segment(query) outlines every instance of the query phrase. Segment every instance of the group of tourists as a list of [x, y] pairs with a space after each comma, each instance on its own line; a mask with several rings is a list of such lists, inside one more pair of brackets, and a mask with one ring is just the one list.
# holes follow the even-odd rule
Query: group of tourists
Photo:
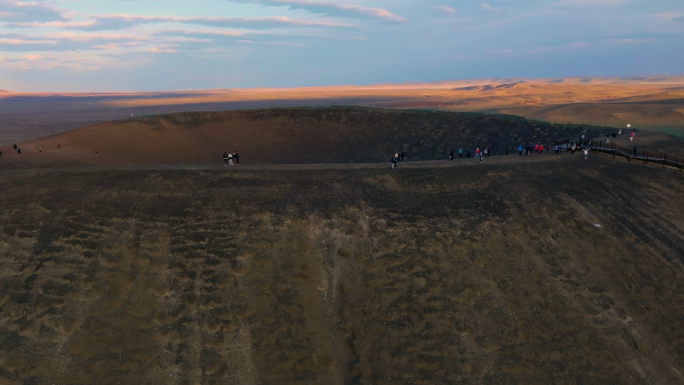
[[[475, 149], [475, 158], [477, 158], [481, 161], [490, 156], [490, 150], [489, 146], [488, 146], [481, 150], [478, 148]], [[458, 158], [462, 160], [464, 152], [463, 148], [459, 148], [457, 154], [458, 152]], [[455, 158], [456, 150], [452, 149], [449, 154], [450, 161]], [[466, 152], [466, 159], [470, 159], [472, 157], [472, 153], [469, 147]]]
[[398, 162], [403, 162], [408, 160], [408, 153], [405, 149], [400, 151], [396, 151], [394, 155], [391, 160], [392, 168], [393, 169], [398, 168]]
[[[527, 156], [532, 153], [533, 154], [542, 154], [545, 148], [544, 145], [538, 144], [532, 142], [523, 147], [522, 143], [518, 148], [519, 156], [522, 156], [524, 151], [525, 156]], [[548, 153], [549, 147], [547, 145], [546, 149]]]
[[223, 157], [224, 166], [231, 166], [240, 165], [240, 158], [239, 151], [233, 151], [235, 152], [227, 153], [229, 152], [224, 152]]

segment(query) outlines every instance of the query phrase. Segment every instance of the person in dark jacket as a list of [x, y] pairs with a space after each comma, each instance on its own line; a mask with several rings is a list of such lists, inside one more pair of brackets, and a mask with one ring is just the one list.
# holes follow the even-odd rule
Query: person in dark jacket
[[637, 157], [637, 149], [634, 145], [633, 150], [633, 156], [636, 157]]
[[468, 148], [466, 154], [466, 159], [470, 159], [471, 157], [471, 152], [470, 148]]
[[224, 166], [228, 166], [228, 153], [226, 152], [224, 152], [223, 157]]
[[450, 160], [453, 161], [454, 157], [454, 150], [451, 150], [450, 153]]
[[239, 151], [236, 151], [235, 155], [236, 165], [240, 165], [240, 156]]

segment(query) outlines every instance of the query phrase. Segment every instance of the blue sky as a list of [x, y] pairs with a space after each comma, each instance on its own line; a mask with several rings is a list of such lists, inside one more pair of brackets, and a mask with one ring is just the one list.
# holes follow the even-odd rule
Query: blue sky
[[138, 91], [225, 88], [315, 86], [432, 81], [469, 78], [514, 77], [619, 76], [684, 73], [684, 1], [678, 0], [391, 0], [29, 0], [0, 0], [0, 88], [16, 91]]

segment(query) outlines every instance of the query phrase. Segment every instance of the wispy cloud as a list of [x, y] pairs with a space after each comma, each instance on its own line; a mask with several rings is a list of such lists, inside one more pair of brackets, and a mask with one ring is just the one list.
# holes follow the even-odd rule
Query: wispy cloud
[[612, 39], [608, 39], [602, 40], [603, 42], [621, 44], [636, 44], [653, 42], [657, 40], [656, 38], [614, 38]]
[[53, 21], [66, 20], [61, 11], [54, 7], [46, 4], [40, 1], [26, 1], [4, 0], [0, 0], [0, 21], [20, 22], [35, 21]]
[[444, 5], [441, 5], [434, 8], [434, 9], [442, 12], [446, 14], [454, 14], [458, 11], [457, 10], [448, 6]]
[[556, 2], [556, 7], [565, 8], [595, 7], [600, 6], [608, 6], [617, 5], [629, 2], [630, 0], [563, 0], [557, 3]]
[[330, 1], [310, 0], [231, 0], [235, 2], [254, 3], [275, 6], [286, 6], [292, 9], [298, 9], [307, 11], [318, 14], [332, 16], [357, 18], [361, 17], [372, 18], [395, 22], [406, 22], [406, 18], [395, 14], [385, 9], [368, 7], [350, 4], [342, 4]]
[[485, 51], [485, 53], [494, 54], [511, 54], [515, 52], [511, 49], [505, 48], [507, 49], [492, 49]]
[[497, 7], [495, 7], [487, 3], [483, 3], [481, 4], [480, 5], [480, 9], [482, 9], [488, 11], [498, 11], [501, 9]]
[[237, 18], [205, 17], [178, 17], [156, 16], [146, 16], [122, 14], [104, 15], [92, 16], [90, 21], [84, 22], [13, 23], [8, 23], [9, 27], [39, 27], [50, 26], [55, 28], [66, 29], [95, 31], [110, 30], [118, 30], [130, 28], [145, 24], [175, 23], [188, 24], [225, 28], [229, 27], [236, 28], [264, 29], [290, 27], [341, 28], [359, 28], [359, 25], [321, 20], [310, 20], [294, 19], [287, 17]]

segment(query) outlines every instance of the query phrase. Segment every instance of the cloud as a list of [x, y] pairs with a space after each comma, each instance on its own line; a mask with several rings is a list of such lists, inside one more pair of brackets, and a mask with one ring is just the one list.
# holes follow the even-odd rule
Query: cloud
[[373, 8], [350, 4], [341, 4], [329, 1], [311, 0], [231, 0], [235, 2], [250, 3], [256, 3], [273, 6], [286, 6], [292, 9], [296, 9], [308, 11], [313, 13], [332, 16], [358, 18], [363, 17], [372, 18], [395, 22], [406, 22], [406, 18], [395, 14], [387, 10], [379, 8]]
[[0, 0], [0, 21], [15, 22], [44, 21], [53, 21], [66, 20], [61, 11], [54, 7], [45, 4], [39, 1], [30, 1]]
[[445, 5], [441, 5], [434, 8], [434, 9], [442, 12], [446, 14], [454, 14], [458, 11], [457, 10]]
[[657, 40], [658, 39], [652, 38], [616, 38], [612, 39], [607, 39], [602, 41], [604, 42], [622, 44], [635, 44], [653, 42]]
[[491, 49], [484, 52], [491, 54], [512, 54], [514, 51], [511, 49]]
[[482, 3], [480, 6], [481, 9], [488, 11], [499, 11], [500, 9], [500, 8], [492, 6], [487, 3]]
[[661, 13], [653, 14], [652, 17], [662, 21], [670, 21], [674, 20], [676, 21], [680, 21], [684, 20], [684, 15], [680, 13], [668, 12], [665, 12]]
[[239, 18], [199, 17], [176, 17], [154, 16], [145, 16], [122, 14], [92, 16], [89, 22], [60, 22], [38, 23], [11, 23], [7, 26], [16, 27], [39, 27], [50, 26], [62, 29], [85, 30], [89, 31], [118, 30], [130, 28], [145, 24], [174, 23], [190, 24], [214, 27], [222, 27], [262, 29], [289, 27], [343, 28], [359, 28], [358, 25], [317, 20], [306, 20], [283, 17]]
[[586, 42], [576, 41], [578, 42], [573, 42], [566, 45], [566, 47], [571, 48], [580, 48], [590, 46], [591, 44], [590, 42]]
[[56, 33], [36, 35], [5, 33], [0, 33], [0, 51], [11, 52], [34, 52], [38, 51], [47, 52], [57, 52], [77, 50], [90, 50], [109, 45], [115, 43], [119, 45], [134, 42], [146, 42], [151, 43], [152, 39], [148, 36], [143, 35], [125, 34], [85, 33]]
[[607, 6], [616, 5], [628, 2], [631, 0], [562, 0], [556, 4], [556, 7], [563, 8], [577, 8], [586, 7]]

